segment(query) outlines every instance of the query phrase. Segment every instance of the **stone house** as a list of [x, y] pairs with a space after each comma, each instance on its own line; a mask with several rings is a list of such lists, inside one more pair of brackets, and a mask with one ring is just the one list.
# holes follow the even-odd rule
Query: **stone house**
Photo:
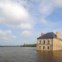
[[60, 37], [60, 32], [56, 32], [56, 34], [52, 32], [48, 32], [50, 33], [43, 34], [39, 37], [37, 39], [37, 43], [36, 47], [37, 45], [37, 50], [44, 50], [49, 51], [62, 50], [62, 39]]

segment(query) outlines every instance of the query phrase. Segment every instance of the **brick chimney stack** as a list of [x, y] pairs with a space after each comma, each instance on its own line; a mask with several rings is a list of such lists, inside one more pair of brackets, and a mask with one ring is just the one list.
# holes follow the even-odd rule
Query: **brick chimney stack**
[[57, 39], [58, 38], [60, 38], [60, 32], [56, 32]]
[[41, 33], [41, 36], [45, 34], [43, 33]]

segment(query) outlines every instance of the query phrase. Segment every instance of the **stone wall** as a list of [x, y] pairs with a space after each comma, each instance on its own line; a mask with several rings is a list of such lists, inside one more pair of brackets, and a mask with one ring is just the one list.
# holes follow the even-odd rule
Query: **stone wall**
[[62, 41], [59, 39], [53, 39], [53, 50], [62, 50]]
[[52, 39], [38, 39], [37, 42], [37, 50], [52, 50], [53, 48], [53, 43]]

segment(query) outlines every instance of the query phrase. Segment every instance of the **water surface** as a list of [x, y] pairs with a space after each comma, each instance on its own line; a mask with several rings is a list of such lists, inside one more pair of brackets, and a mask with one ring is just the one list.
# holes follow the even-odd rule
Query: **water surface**
[[62, 62], [62, 51], [50, 52], [38, 52], [37, 53], [36, 48], [32, 47], [0, 47], [0, 62]]

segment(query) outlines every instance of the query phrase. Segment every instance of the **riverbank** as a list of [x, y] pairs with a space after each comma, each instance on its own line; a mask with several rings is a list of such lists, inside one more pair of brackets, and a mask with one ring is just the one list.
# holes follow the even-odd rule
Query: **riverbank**
[[36, 47], [36, 44], [25, 44], [23, 45], [17, 45], [5, 46], [0, 46], [1, 47]]
[[25, 44], [20, 47], [36, 47], [36, 44]]

